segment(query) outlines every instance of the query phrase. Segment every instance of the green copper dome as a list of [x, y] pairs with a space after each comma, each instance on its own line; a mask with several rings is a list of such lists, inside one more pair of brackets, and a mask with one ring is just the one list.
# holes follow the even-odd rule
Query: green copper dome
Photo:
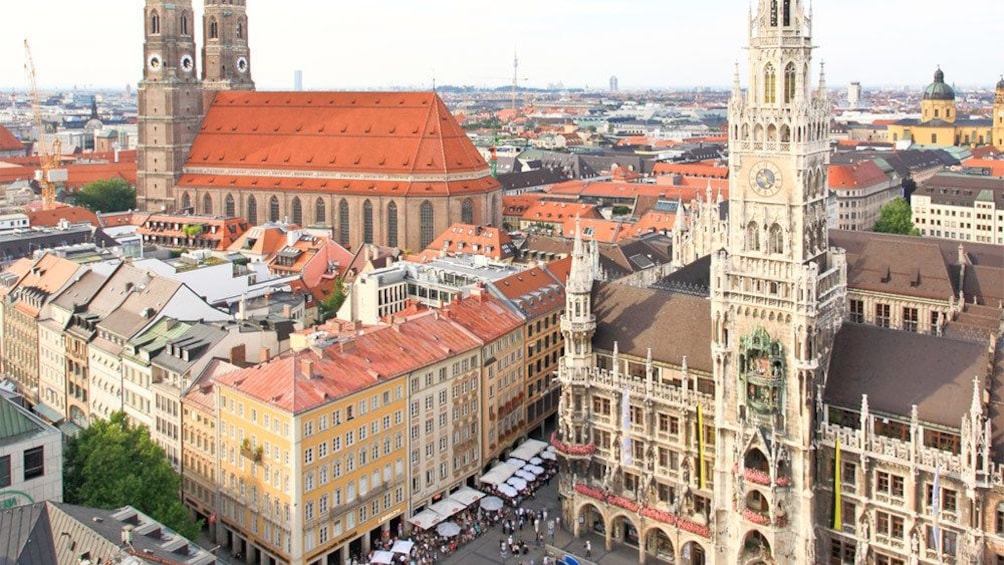
[[955, 93], [951, 86], [944, 82], [944, 74], [939, 66], [934, 75], [934, 82], [929, 85], [925, 90], [923, 96], [923, 100], [955, 100]]

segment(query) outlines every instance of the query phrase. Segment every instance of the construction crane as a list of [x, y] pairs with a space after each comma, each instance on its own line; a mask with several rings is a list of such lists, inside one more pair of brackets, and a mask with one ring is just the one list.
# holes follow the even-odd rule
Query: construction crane
[[65, 182], [67, 178], [67, 171], [60, 168], [61, 141], [57, 138], [50, 144], [48, 141], [42, 115], [41, 104], [37, 87], [36, 74], [29, 43], [26, 38], [24, 42], [25, 52], [25, 69], [29, 83], [31, 94], [34, 127], [37, 131], [36, 149], [40, 162], [40, 169], [35, 171], [35, 177], [40, 186], [44, 210], [49, 210], [55, 208], [56, 182]]

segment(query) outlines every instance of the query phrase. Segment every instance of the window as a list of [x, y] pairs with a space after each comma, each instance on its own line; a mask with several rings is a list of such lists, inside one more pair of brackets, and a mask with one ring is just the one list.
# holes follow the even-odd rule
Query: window
[[239, 39], [243, 39], [244, 37], [243, 26], [243, 22], [238, 22], [236, 26], [236, 38]]
[[[796, 84], [795, 69], [794, 63], [790, 63], [785, 67], [784, 78], [784, 102], [789, 103], [794, 100]], [[790, 17], [789, 10], [789, 0], [785, 0], [786, 9], [785, 16], [785, 26], [789, 25], [788, 21]]]
[[363, 202], [363, 242], [371, 245], [374, 241], [373, 208], [371, 203], [368, 199]]
[[150, 20], [150, 34], [155, 35], [160, 33], [160, 21], [159, 14], [155, 11], [151, 13]]
[[905, 530], [904, 523], [904, 518], [884, 512], [880, 511], [876, 513], [876, 535], [881, 538], [888, 538], [894, 540], [903, 540]]
[[461, 222], [467, 224], [474, 224], [473, 204], [472, 200], [468, 198], [464, 200], [462, 204], [461, 215]]
[[881, 471], [876, 473], [876, 488], [877, 494], [889, 496], [902, 499], [904, 492], [904, 477]]
[[435, 233], [434, 220], [434, 212], [432, 204], [428, 201], [423, 201], [420, 207], [420, 248], [423, 249], [427, 248], [434, 238]]
[[834, 537], [830, 543], [830, 565], [851, 565], [855, 563], [856, 553], [856, 543], [842, 538]]
[[188, 35], [189, 33], [188, 17], [187, 13], [183, 13], [181, 19], [181, 35]]
[[387, 207], [387, 245], [391, 247], [397, 247], [398, 243], [398, 217], [397, 206], [392, 200]]
[[[12, 484], [10, 456], [8, 455], [0, 457], [0, 488], [8, 487]], [[1001, 512], [1002, 511], [998, 510], [998, 522], [1000, 525]], [[998, 531], [1001, 531], [999, 527]]]
[[339, 241], [343, 246], [347, 246], [349, 243], [350, 228], [349, 211], [349, 207], [348, 203], [344, 198], [339, 203]]
[[207, 194], [203, 198], [203, 213], [207, 215], [212, 215], [213, 211], [213, 204], [211, 195]]
[[209, 39], [219, 39], [219, 34], [218, 23], [215, 17], [210, 19], [209, 28]]
[[232, 195], [228, 194], [225, 199], [225, 215], [228, 217], [236, 217], [236, 212], [235, 202]]
[[748, 224], [746, 229], [747, 233], [746, 241], [747, 243], [747, 249], [751, 251], [759, 251], [760, 246], [759, 243], [759, 231], [758, 224], [754, 221]]
[[857, 323], [864, 323], [864, 301], [852, 299], [849, 301], [850, 313], [850, 321]]
[[184, 192], [182, 195], [181, 204], [182, 209], [188, 209], [192, 207], [192, 203], [191, 198], [188, 192]]
[[326, 204], [322, 198], [318, 197], [315, 202], [315, 225], [324, 225], [326, 222]]
[[273, 195], [270, 199], [269, 204], [269, 222], [278, 222], [280, 218], [280, 209], [279, 202], [277, 197]]
[[914, 332], [918, 332], [918, 309], [910, 307], [903, 307], [903, 329], [907, 331]]
[[294, 196], [291, 203], [292, 213], [292, 223], [302, 226], [302, 205], [299, 197]]
[[780, 225], [776, 223], [771, 225], [769, 232], [768, 253], [777, 254], [783, 253], [784, 249], [783, 235], [783, 231]]
[[[768, 63], [765, 67], [764, 72], [764, 102], [768, 104], [776, 103], [776, 73], [773, 65]], [[776, 26], [776, 15], [772, 15]]]
[[25, 481], [45, 475], [44, 474], [44, 448], [41, 446], [34, 448], [23, 451], [23, 472]]
[[251, 225], [257, 225], [258, 221], [257, 216], [257, 205], [255, 197], [253, 195], [249, 195], [247, 203], [247, 219]]
[[875, 324], [881, 327], [890, 327], [890, 305], [880, 303], [875, 305]]

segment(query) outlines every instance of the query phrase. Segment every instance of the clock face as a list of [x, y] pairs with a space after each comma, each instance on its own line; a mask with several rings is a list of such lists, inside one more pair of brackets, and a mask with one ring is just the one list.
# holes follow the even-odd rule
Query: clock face
[[184, 72], [189, 73], [194, 70], [194, 61], [191, 55], [183, 55], [180, 61], [181, 68]]
[[160, 70], [162, 62], [160, 56], [156, 54], [149, 56], [148, 63], [149, 69], [156, 70]]
[[244, 57], [238, 57], [237, 62], [237, 68], [239, 72], [243, 73], [247, 72], [248, 68], [248, 60]]
[[750, 180], [751, 186], [755, 192], [759, 195], [767, 197], [775, 195], [780, 191], [782, 182], [781, 173], [778, 167], [772, 163], [766, 161], [757, 164], [753, 167]]

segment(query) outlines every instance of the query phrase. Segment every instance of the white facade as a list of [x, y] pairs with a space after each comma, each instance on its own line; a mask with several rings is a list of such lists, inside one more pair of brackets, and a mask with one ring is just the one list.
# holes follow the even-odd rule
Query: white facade
[[46, 501], [62, 502], [62, 433], [45, 423], [33, 414], [0, 394], [0, 409], [5, 425], [0, 432], [0, 511], [15, 506]]

